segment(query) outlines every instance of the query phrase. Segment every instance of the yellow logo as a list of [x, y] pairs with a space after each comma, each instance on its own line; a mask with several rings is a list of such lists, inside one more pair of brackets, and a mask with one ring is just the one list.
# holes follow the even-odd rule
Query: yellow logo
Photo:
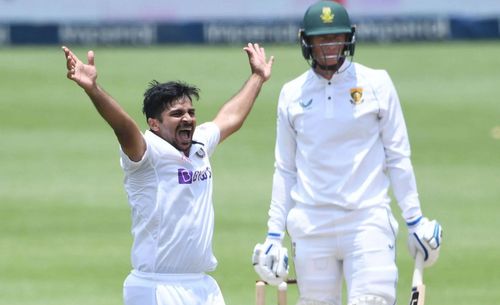
[[351, 98], [350, 102], [355, 105], [361, 104], [363, 101], [363, 88], [357, 87], [355, 88], [351, 88], [350, 90], [350, 94]]
[[321, 16], [319, 17], [322, 19], [323, 23], [332, 23], [334, 18], [334, 14], [332, 12], [330, 7], [323, 7]]

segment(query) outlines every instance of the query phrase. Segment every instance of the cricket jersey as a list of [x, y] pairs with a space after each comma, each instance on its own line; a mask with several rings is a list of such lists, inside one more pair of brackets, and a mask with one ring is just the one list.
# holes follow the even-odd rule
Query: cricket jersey
[[219, 141], [221, 130], [213, 123], [206, 123], [197, 127], [193, 136], [193, 143], [188, 157], [151, 131], [145, 131], [144, 136], [147, 148], [143, 158], [137, 162], [131, 161], [122, 151], [120, 162], [125, 174], [124, 184], [131, 209], [133, 244], [131, 252], [132, 267], [140, 272], [159, 273], [197, 273], [215, 270], [217, 263], [212, 251], [212, 241], [214, 222], [214, 215], [212, 199], [212, 185], [213, 177], [209, 158]]
[[410, 158], [410, 147], [405, 124], [398, 96], [391, 79], [386, 71], [372, 69], [356, 63], [350, 63], [346, 61], [340, 70], [344, 72], [337, 73], [329, 80], [322, 78], [311, 69], [284, 85], [280, 94], [277, 111], [277, 131], [275, 151], [275, 170], [273, 178], [273, 189], [268, 226], [271, 232], [284, 232], [287, 213], [295, 204], [318, 206], [326, 206], [331, 205], [345, 209], [359, 209], [390, 202], [389, 191], [390, 184], [405, 219], [412, 219], [421, 215], [420, 207], [414, 174]]

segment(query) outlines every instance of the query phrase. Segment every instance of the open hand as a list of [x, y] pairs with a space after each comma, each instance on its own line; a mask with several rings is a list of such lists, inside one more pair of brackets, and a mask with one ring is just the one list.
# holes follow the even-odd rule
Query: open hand
[[67, 71], [67, 78], [74, 81], [81, 87], [85, 90], [89, 90], [96, 86], [97, 72], [96, 68], [94, 64], [94, 52], [90, 50], [87, 53], [87, 59], [88, 63], [85, 64], [68, 48], [64, 46], [62, 48], [65, 54], [66, 59]]
[[266, 54], [264, 48], [259, 46], [259, 44], [255, 43], [248, 43], [248, 45], [243, 48], [247, 53], [248, 55], [252, 73], [260, 76], [265, 82], [269, 79], [271, 75], [272, 65], [274, 61], [274, 56], [271, 56], [269, 60], [266, 59]]

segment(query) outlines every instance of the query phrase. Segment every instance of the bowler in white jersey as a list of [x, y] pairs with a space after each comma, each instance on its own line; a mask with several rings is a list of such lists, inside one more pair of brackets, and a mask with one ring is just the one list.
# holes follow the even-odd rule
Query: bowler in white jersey
[[253, 258], [255, 269], [264, 280], [278, 285], [288, 274], [273, 271], [287, 268], [274, 266], [288, 260], [283, 259], [282, 238], [287, 231], [292, 242], [298, 287], [300, 295], [299, 304], [341, 304], [342, 280], [346, 283], [348, 304], [393, 305], [396, 301], [397, 268], [395, 262], [395, 248], [398, 225], [391, 212], [389, 190], [390, 185], [409, 229], [409, 246], [413, 258], [418, 250], [424, 254], [427, 266], [432, 265], [438, 257], [441, 239], [441, 226], [435, 221], [430, 221], [422, 215], [414, 174], [410, 158], [410, 147], [399, 98], [387, 71], [372, 69], [351, 61], [355, 45], [355, 30], [344, 7], [333, 1], [320, 1], [309, 7], [305, 14], [300, 35], [302, 54], [311, 65], [311, 69], [284, 85], [279, 98], [272, 198], [269, 212], [268, 235], [264, 243], [256, 245]]
[[104, 91], [96, 81], [97, 71], [94, 62], [94, 51], [88, 51], [88, 63], [84, 64], [70, 49], [63, 47], [67, 63], [67, 77], [79, 85], [90, 98], [98, 112], [114, 131], [120, 146], [120, 162], [125, 174], [124, 184], [132, 213], [132, 226], [133, 244], [131, 253], [132, 271], [125, 280], [123, 292], [125, 305], [224, 305], [224, 299], [216, 281], [206, 273], [215, 269], [217, 261], [212, 251], [212, 240], [214, 221], [212, 194], [213, 173], [209, 159], [218, 144], [240, 128], [250, 111], [263, 85], [270, 77], [274, 58], [267, 59], [264, 49], [257, 44], [248, 44], [244, 49], [248, 56], [252, 73], [239, 92], [223, 105], [214, 119], [197, 127], [193, 99], [199, 97], [198, 88], [182, 82], [151, 82], [144, 95], [143, 111], [150, 129], [143, 134], [136, 123], [111, 96]]

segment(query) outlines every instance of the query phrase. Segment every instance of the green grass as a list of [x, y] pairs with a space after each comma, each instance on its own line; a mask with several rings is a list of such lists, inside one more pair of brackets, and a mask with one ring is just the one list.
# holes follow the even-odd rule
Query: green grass
[[[118, 161], [118, 145], [112, 132], [100, 118], [82, 91], [65, 78], [65, 65], [62, 51], [57, 47], [37, 48], [0, 48], [0, 305], [71, 304], [117, 305], [122, 303], [122, 282], [130, 270], [129, 253], [131, 244], [129, 211], [122, 185], [123, 178]], [[425, 272], [428, 305], [492, 305], [500, 303], [500, 243], [496, 233], [496, 219], [500, 212], [500, 140], [491, 137], [492, 128], [500, 125], [500, 105], [497, 100], [500, 81], [500, 42], [375, 45], [358, 44], [356, 60], [370, 67], [386, 69], [391, 75], [400, 95], [409, 131], [420, 196], [425, 214], [440, 221], [444, 228], [444, 242], [439, 262]], [[216, 222], [214, 249], [220, 264], [213, 275], [219, 282], [228, 304], [253, 304], [255, 274], [250, 262], [252, 247], [264, 239], [272, 181], [276, 102], [281, 85], [307, 69], [297, 46], [267, 46], [267, 53], [277, 56], [272, 78], [266, 85], [242, 130], [222, 144], [214, 156]], [[201, 87], [201, 100], [196, 104], [199, 123], [211, 119], [221, 104], [239, 89], [249, 73], [246, 56], [240, 47], [169, 46], [145, 48], [95, 48], [100, 82], [145, 129], [145, 124], [140, 109], [143, 91], [150, 80], [183, 80]], [[400, 220], [398, 251], [399, 279], [397, 304], [406, 304], [408, 300], [412, 263], [406, 249], [406, 230]], [[290, 290], [290, 304], [294, 304], [296, 290], [293, 286]], [[84, 58], [86, 49], [76, 48], [77, 55]], [[394, 212], [399, 219], [399, 208], [394, 204]], [[269, 301], [275, 297], [268, 289]]]

